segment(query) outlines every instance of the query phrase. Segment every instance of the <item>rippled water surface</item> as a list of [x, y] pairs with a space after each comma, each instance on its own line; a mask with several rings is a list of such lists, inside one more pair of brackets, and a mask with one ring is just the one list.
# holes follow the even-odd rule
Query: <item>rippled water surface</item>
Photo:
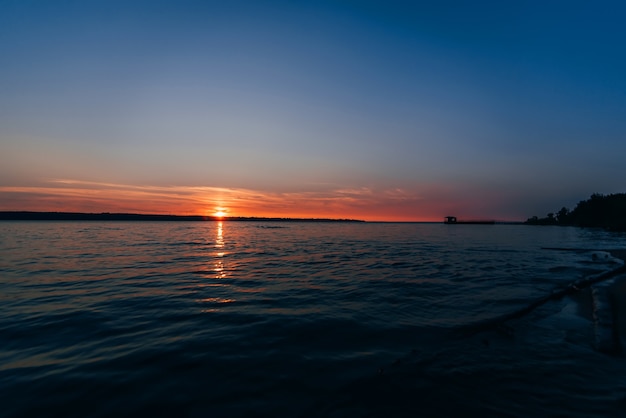
[[586, 252], [545, 250], [541, 247], [626, 248], [625, 236], [583, 229], [549, 227], [363, 223], [175, 222], [1, 222], [0, 227], [0, 403], [3, 416], [169, 416], [192, 417], [237, 416], [516, 416], [626, 416], [626, 361], [622, 354], [598, 351], [593, 318], [585, 314], [585, 298], [550, 301], [523, 317], [474, 331], [477, 324], [489, 323], [581, 278], [614, 268], [611, 261], [597, 262]]

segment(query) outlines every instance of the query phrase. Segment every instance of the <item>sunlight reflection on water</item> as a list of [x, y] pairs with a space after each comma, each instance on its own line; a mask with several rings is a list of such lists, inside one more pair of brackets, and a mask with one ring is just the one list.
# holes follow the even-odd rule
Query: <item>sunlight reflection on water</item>
[[[493, 331], [468, 339], [452, 338], [451, 331], [512, 311], [566, 283], [607, 267], [588, 263], [580, 254], [542, 251], [541, 247], [623, 248], [623, 236], [571, 228], [537, 228], [501, 225], [484, 227], [407, 224], [238, 223], [221, 221], [192, 223], [0, 222], [0, 271], [2, 275], [0, 298], [0, 398], [9, 416], [52, 414], [80, 416], [95, 406], [105, 415], [120, 414], [122, 404], [139, 413], [155, 412], [150, 405], [161, 404], [180, 415], [245, 415], [262, 406], [267, 416], [303, 413], [311, 405], [398, 360], [405, 359], [413, 383], [425, 372], [436, 381], [455, 381], [459, 392], [473, 393], [482, 403], [491, 390], [516, 402], [536, 395], [538, 388], [580, 409], [580, 417], [594, 408], [609, 412], [624, 389], [610, 373], [626, 370], [623, 358], [609, 359], [593, 350], [593, 341], [587, 341], [589, 320], [573, 320], [557, 313], [571, 311], [564, 302], [547, 305], [533, 316], [512, 325], [511, 330]], [[558, 377], [537, 381], [540, 372], [521, 372], [530, 366], [534, 371], [543, 360], [549, 373], [567, 373], [588, 379], [567, 387], [572, 396], [557, 393]], [[614, 394], [607, 406], [586, 407], [577, 399], [592, 386]], [[433, 384], [433, 399], [454, 398], [443, 385]], [[512, 377], [510, 382], [489, 378], [489, 372]], [[132, 397], [140, 388], [145, 397]], [[589, 371], [599, 371], [595, 380]]]

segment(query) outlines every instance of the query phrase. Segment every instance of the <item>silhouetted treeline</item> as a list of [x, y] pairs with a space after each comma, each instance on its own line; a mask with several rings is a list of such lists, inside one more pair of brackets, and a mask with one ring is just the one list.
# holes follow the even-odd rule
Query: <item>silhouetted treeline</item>
[[593, 194], [588, 200], [580, 201], [572, 211], [564, 207], [555, 213], [548, 213], [546, 217], [542, 218], [534, 216], [526, 221], [526, 224], [533, 225], [555, 225], [589, 227], [599, 227], [619, 231], [626, 231], [626, 193], [619, 193], [606, 195], [598, 194]]

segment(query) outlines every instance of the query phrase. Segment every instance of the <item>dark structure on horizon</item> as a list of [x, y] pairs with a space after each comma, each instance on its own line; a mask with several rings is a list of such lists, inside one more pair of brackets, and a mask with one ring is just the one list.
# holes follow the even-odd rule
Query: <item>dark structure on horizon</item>
[[465, 224], [486, 225], [490, 225], [495, 224], [495, 221], [491, 220], [458, 220], [456, 217], [452, 216], [446, 216], [444, 219], [444, 224], [454, 225], [457, 224]]

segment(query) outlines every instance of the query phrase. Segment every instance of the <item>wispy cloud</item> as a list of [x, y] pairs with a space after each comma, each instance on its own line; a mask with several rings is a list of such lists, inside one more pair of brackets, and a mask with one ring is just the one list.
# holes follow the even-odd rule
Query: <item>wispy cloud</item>
[[72, 179], [50, 179], [41, 186], [10, 186], [0, 187], [0, 210], [17, 210], [112, 211], [141, 212], [148, 213], [211, 214], [219, 208], [225, 209], [229, 215], [244, 216], [339, 217], [343, 218], [354, 217], [373, 220], [416, 219], [420, 198], [414, 193], [402, 189], [376, 190], [368, 187], [348, 188], [330, 185], [325, 189], [301, 192], [270, 192], [259, 190], [197, 186], [166, 186], [123, 184]]

